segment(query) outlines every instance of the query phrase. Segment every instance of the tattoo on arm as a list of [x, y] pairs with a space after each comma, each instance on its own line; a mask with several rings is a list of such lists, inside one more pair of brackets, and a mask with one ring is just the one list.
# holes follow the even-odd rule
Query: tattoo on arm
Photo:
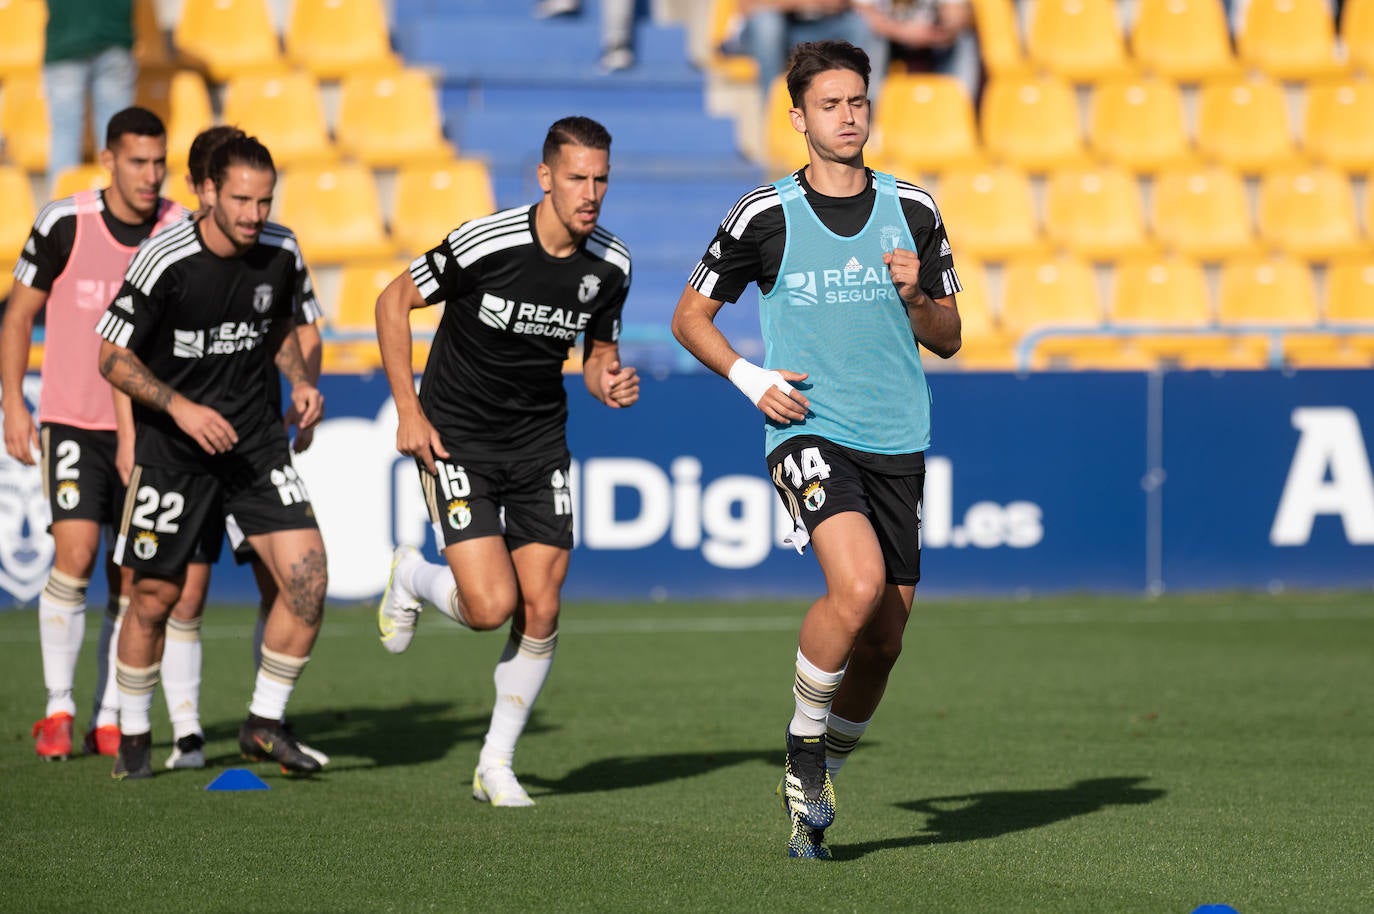
[[297, 338], [295, 332], [288, 332], [284, 337], [277, 351], [275, 358], [276, 365], [292, 386], [302, 383], [311, 383], [304, 357]]
[[128, 350], [116, 348], [105, 357], [100, 366], [101, 373], [112, 385], [135, 401], [165, 413], [175, 393], [171, 387], [156, 377], [138, 357]]

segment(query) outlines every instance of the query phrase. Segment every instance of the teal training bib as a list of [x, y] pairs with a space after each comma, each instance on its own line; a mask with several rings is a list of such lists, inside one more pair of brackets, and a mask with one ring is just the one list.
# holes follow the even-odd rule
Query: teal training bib
[[775, 182], [785, 215], [786, 241], [776, 284], [760, 300], [761, 324], [765, 345], [765, 367], [809, 373], [798, 386], [810, 401], [811, 412], [804, 421], [787, 425], [768, 423], [765, 445], [768, 453], [790, 437], [809, 433], [862, 452], [900, 454], [927, 450], [930, 442], [930, 393], [905, 307], [882, 260], [883, 254], [898, 247], [915, 251], [915, 243], [901, 208], [895, 178], [875, 171], [878, 195], [865, 228], [852, 238], [835, 235], [816, 217], [794, 175]]

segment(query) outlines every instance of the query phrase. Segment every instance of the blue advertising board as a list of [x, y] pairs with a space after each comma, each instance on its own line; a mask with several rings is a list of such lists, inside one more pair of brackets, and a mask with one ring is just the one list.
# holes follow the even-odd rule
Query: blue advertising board
[[[921, 593], [933, 595], [1374, 585], [1374, 477], [1369, 458], [1374, 427], [1374, 372], [1182, 372], [1151, 375], [1138, 373], [932, 374], [934, 435], [927, 461]], [[654, 599], [695, 596], [816, 595], [822, 586], [816, 562], [782, 543], [791, 523], [765, 474], [761, 416], [730, 384], [710, 374], [644, 378], [641, 402], [629, 410], [609, 410], [585, 395], [580, 378], [568, 377], [576, 543], [566, 591], [568, 597]], [[437, 557], [414, 465], [394, 451], [395, 408], [382, 375], [324, 377], [328, 417], [297, 464], [310, 489], [329, 552], [331, 600], [371, 600], [381, 591], [395, 543], [412, 542]], [[44, 582], [52, 553], [39, 472], [5, 456], [0, 461], [0, 583], [9, 605], [33, 603]], [[215, 570], [213, 600], [255, 601], [252, 577], [226, 561]], [[29, 377], [24, 390], [36, 403], [38, 379]]]

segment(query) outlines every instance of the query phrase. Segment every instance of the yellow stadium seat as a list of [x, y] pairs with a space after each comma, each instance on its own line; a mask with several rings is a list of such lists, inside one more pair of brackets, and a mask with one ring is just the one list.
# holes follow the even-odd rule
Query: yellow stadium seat
[[40, 75], [35, 74], [27, 76], [11, 76], [5, 80], [0, 98], [0, 136], [4, 141], [4, 152], [8, 161], [32, 173], [46, 172], [48, 163], [50, 131], [46, 96]]
[[794, 129], [789, 114], [791, 103], [783, 76], [779, 75], [771, 81], [768, 94], [765, 133], [765, 157], [771, 171], [778, 173], [790, 172], [808, 163], [808, 156], [805, 137]]
[[1102, 322], [1101, 296], [1093, 267], [1085, 260], [1072, 256], [1057, 255], [1012, 259], [1003, 268], [1001, 320], [1004, 330], [1019, 337], [1028, 332], [1046, 327], [1071, 328], [1098, 328]]
[[1139, 174], [1152, 174], [1162, 169], [1182, 165], [1195, 158], [1187, 133], [1181, 92], [1173, 82], [1153, 77], [1129, 77], [1098, 83], [1092, 93], [1088, 131], [1089, 145], [1107, 160]]
[[444, 164], [404, 166], [397, 172], [394, 211], [399, 216], [392, 220], [394, 240], [402, 252], [417, 255], [437, 245], [454, 229], [465, 221], [495, 212], [496, 204], [489, 171], [483, 161], [458, 159]]
[[215, 123], [208, 87], [200, 74], [191, 70], [181, 70], [173, 75], [169, 84], [167, 104], [169, 115], [166, 121], [168, 145], [169, 175], [174, 178], [184, 178], [185, 165], [191, 144], [197, 134]]
[[956, 265], [963, 290], [957, 293], [956, 300], [961, 319], [962, 346], [955, 358], [955, 365], [966, 369], [1009, 370], [1015, 367], [1014, 338], [1002, 329], [993, 309], [986, 267], [975, 260], [961, 259]]
[[939, 180], [937, 202], [951, 237], [951, 244], [958, 255], [967, 254], [984, 261], [1001, 261], [1011, 257], [1048, 252], [1048, 243], [1041, 232], [1031, 183], [1025, 173], [1011, 166], [988, 165], [946, 171]]
[[174, 61], [165, 35], [158, 18], [155, 0], [135, 0], [133, 11], [134, 43], [132, 53], [138, 65], [141, 77], [150, 70], [166, 70], [174, 67]]
[[1080, 164], [1086, 159], [1077, 101], [1072, 87], [1068, 82], [1053, 76], [1033, 77], [1007, 76], [990, 80], [985, 89], [982, 102], [982, 124], [985, 149], [993, 156], [1033, 172]]
[[724, 53], [720, 49], [735, 25], [738, 12], [738, 0], [711, 0], [708, 34], [709, 49], [706, 61], [707, 68], [729, 81], [754, 84], [758, 78], [758, 64], [751, 56]]
[[976, 161], [980, 156], [973, 108], [965, 87], [955, 78], [936, 74], [892, 74], [883, 84], [881, 97], [875, 101], [872, 136], [865, 152], [875, 165], [901, 175], [930, 173]]
[[87, 163], [74, 166], [63, 170], [54, 176], [51, 195], [55, 199], [65, 197], [84, 190], [98, 190], [111, 185], [111, 174], [100, 164]]
[[408, 268], [408, 262], [398, 258], [347, 264], [340, 272], [337, 300], [328, 323], [335, 329], [348, 332], [375, 332], [375, 303], [382, 290], [397, 276]]
[[1306, 264], [1289, 257], [1243, 257], [1226, 262], [1222, 267], [1219, 286], [1217, 314], [1219, 326], [1260, 325], [1286, 327], [1315, 327], [1318, 322], [1318, 303], [1315, 285], [1310, 269]]
[[1374, 329], [1374, 256], [1359, 259], [1339, 261], [1330, 265], [1327, 271], [1325, 293], [1325, 321], [1334, 324], [1360, 324]]
[[395, 250], [384, 230], [378, 191], [370, 168], [356, 163], [345, 163], [332, 166], [302, 166], [285, 175], [278, 188], [280, 203], [280, 220], [296, 232], [304, 254], [310, 263], [343, 263], [360, 258], [382, 258], [394, 256]]
[[1198, 166], [1162, 172], [1155, 179], [1151, 193], [1153, 234], [1159, 244], [1166, 249], [1209, 262], [1255, 252], [1256, 241], [1245, 182], [1235, 170], [1219, 166]]
[[341, 151], [375, 168], [394, 168], [407, 163], [446, 161], [454, 156], [454, 148], [443, 138], [436, 89], [429, 75], [417, 69], [403, 69], [388, 73], [364, 74], [347, 77], [341, 84], [336, 140]]
[[982, 62], [989, 76], [1025, 75], [1031, 68], [1026, 56], [1020, 32], [1014, 0], [973, 0], [974, 20]]
[[1126, 74], [1130, 69], [1124, 43], [1116, 0], [1036, 0], [1031, 9], [1027, 26], [1026, 45], [1030, 60], [1048, 72], [1077, 83], [1092, 83], [1102, 79]]
[[0, 82], [13, 75], [36, 75], [42, 67], [45, 42], [45, 28], [47, 17], [47, 5], [40, 0], [0, 0]]
[[1333, 368], [1366, 369], [1374, 367], [1374, 334], [1289, 333], [1284, 336], [1282, 345], [1284, 362], [1291, 368]]
[[146, 108], [159, 116], [166, 125], [171, 116], [170, 103], [171, 81], [176, 71], [164, 68], [147, 68], [139, 67], [136, 79], [134, 104]]
[[0, 274], [8, 275], [13, 268], [20, 252], [26, 241], [36, 214], [35, 204], [28, 175], [19, 167], [8, 165], [0, 165], [0, 197], [6, 204], [0, 207], [0, 264], [5, 265]]
[[1264, 334], [1220, 332], [1189, 335], [1153, 335], [1135, 340], [1137, 345], [1153, 353], [1159, 361], [1184, 370], [1206, 369], [1215, 370], [1257, 370], [1271, 367], [1274, 361], [1272, 338]]
[[1135, 177], [1123, 169], [1111, 165], [1060, 170], [1049, 177], [1045, 195], [1045, 231], [1051, 241], [1080, 256], [1097, 261], [1105, 261], [1150, 252], [1154, 246], [1146, 232], [1140, 191]]
[[1229, 28], [1222, 5], [1215, 0], [1139, 0], [1130, 36], [1131, 51], [1136, 63], [1148, 72], [1180, 82], [1195, 83], [1206, 79], [1234, 74], [1238, 68], [1232, 49]]
[[1308, 86], [1302, 140], [1305, 149], [1310, 158], [1352, 174], [1374, 171], [1374, 90], [1374, 83], [1355, 79], [1343, 79], [1338, 81], [1314, 83]]
[[236, 75], [280, 71], [285, 67], [267, 0], [185, 0], [173, 32], [173, 43], [184, 64], [206, 72], [214, 83], [226, 82]]
[[338, 155], [329, 138], [321, 95], [315, 78], [308, 73], [296, 71], [282, 74], [236, 76], [226, 86], [223, 114], [224, 123], [235, 125], [259, 139], [271, 152], [278, 169], [289, 169], [300, 164], [320, 164], [335, 161]]
[[1273, 171], [1266, 174], [1260, 182], [1257, 225], [1260, 239], [1295, 257], [1312, 261], [1321, 261], [1369, 251], [1371, 246], [1360, 233], [1351, 183], [1345, 174], [1320, 165]]
[[1353, 67], [1367, 75], [1374, 75], [1374, 0], [1344, 0], [1341, 13], [1340, 32], [1342, 42], [1346, 50], [1349, 62]]
[[400, 67], [400, 59], [391, 51], [386, 13], [381, 0], [295, 0], [284, 31], [284, 45], [288, 59], [322, 80], [338, 80], [346, 76], [368, 70], [392, 70]]
[[1336, 53], [1334, 20], [1327, 0], [1248, 0], [1237, 37], [1237, 51], [1241, 61], [1280, 80], [1297, 82], [1338, 73], [1345, 68]]
[[[331, 330], [357, 338], [351, 339], [327, 339], [323, 355], [324, 369], [329, 372], [355, 372], [373, 370], [380, 366], [380, 356], [375, 339], [375, 303], [378, 296], [390, 281], [408, 268], [408, 262], [403, 260], [370, 260], [346, 265], [340, 272], [338, 295], [329, 322]], [[443, 305], [412, 310], [410, 317], [412, 336], [412, 364], [416, 371], [423, 369], [427, 358], [431, 339], [443, 310]]]
[[[1093, 267], [1084, 260], [1070, 256], [1055, 256], [1020, 258], [1008, 262], [1003, 269], [1001, 319], [1004, 330], [1017, 340], [1034, 331], [1052, 328], [1056, 330], [1094, 330], [1102, 326], [1101, 298]], [[1037, 369], [1053, 367], [1101, 367], [1102, 362], [1109, 362], [1119, 347], [1115, 339], [1106, 335], [1091, 337], [1057, 334], [1041, 337], [1032, 350], [1029, 366]]]
[[1210, 299], [1205, 272], [1196, 261], [1176, 256], [1155, 256], [1125, 259], [1116, 265], [1112, 292], [1108, 307], [1108, 317], [1111, 324], [1136, 328], [1204, 328], [1212, 322]]
[[1282, 88], [1276, 83], [1265, 78], [1212, 80], [1202, 85], [1197, 104], [1197, 145], [1200, 152], [1213, 161], [1232, 166], [1247, 175], [1254, 175], [1267, 169], [1291, 164], [1298, 158]]

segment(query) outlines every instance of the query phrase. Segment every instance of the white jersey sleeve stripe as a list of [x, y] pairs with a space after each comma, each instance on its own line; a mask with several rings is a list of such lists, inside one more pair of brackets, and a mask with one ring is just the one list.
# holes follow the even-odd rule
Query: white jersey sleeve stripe
[[774, 207], [781, 206], [781, 201], [775, 189], [770, 188], [772, 193], [756, 199], [752, 202], [740, 209], [738, 215], [732, 219], [728, 218], [724, 226], [729, 234], [736, 239], [741, 238], [751, 221], [760, 214]]
[[13, 272], [17, 281], [24, 285], [31, 287], [37, 272], [37, 265], [21, 257], [18, 262]]
[[460, 267], [466, 268], [487, 255], [510, 248], [534, 243], [533, 235], [527, 230], [497, 237], [489, 241], [473, 246], [465, 247], [460, 255], [455, 245], [454, 251], [455, 258]]
[[74, 197], [64, 197], [49, 203], [41, 210], [33, 225], [40, 235], [46, 238], [57, 221], [64, 217], [75, 215], [77, 211], [76, 203]]
[[935, 225], [940, 226], [941, 218], [932, 196], [924, 190], [906, 182], [898, 182], [899, 198], [915, 201], [930, 210], [935, 219]]
[[428, 265], [426, 255], [421, 255], [411, 262], [409, 269], [412, 279], [415, 283], [422, 297], [426, 299], [440, 288]]
[[106, 311], [97, 325], [97, 332], [106, 340], [120, 347], [126, 347], [134, 329], [132, 324]]
[[700, 262], [690, 278], [689, 283], [694, 289], [707, 298], [713, 298], [714, 287], [719, 279], [719, 274], [709, 269]]

